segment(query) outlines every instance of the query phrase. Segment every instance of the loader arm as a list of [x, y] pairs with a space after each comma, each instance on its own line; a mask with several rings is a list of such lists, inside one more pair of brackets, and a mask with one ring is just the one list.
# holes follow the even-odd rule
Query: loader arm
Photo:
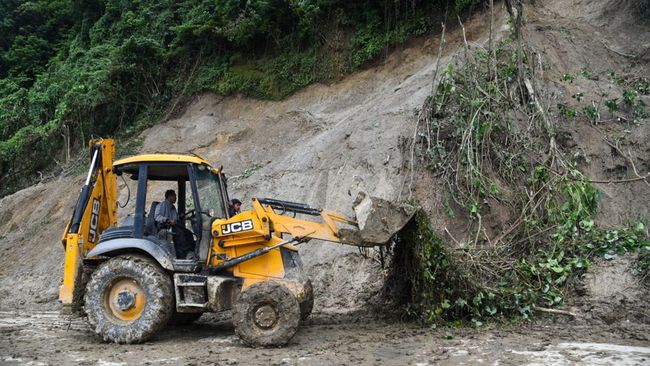
[[[297, 254], [296, 244], [304, 243], [314, 239], [361, 247], [368, 247], [385, 245], [390, 242], [392, 236], [404, 226], [415, 212], [391, 204], [387, 201], [367, 196], [355, 208], [357, 219], [362, 218], [363, 225], [336, 212], [311, 207], [305, 204], [265, 198], [252, 198], [252, 210], [242, 212], [230, 218], [213, 220], [211, 229], [214, 242], [207, 255], [206, 265], [214, 274], [226, 270], [231, 271], [234, 276], [244, 278], [244, 289], [256, 282], [271, 279], [282, 280], [292, 269], [286, 263], [294, 261], [288, 258], [290, 252]], [[312, 219], [297, 218], [295, 214], [310, 215]], [[399, 220], [389, 220], [392, 214], [399, 216]], [[367, 207], [360, 210], [358, 206]], [[291, 237], [285, 239], [285, 234]]]
[[[307, 208], [296, 212], [314, 216], [319, 216], [322, 222], [311, 221], [283, 215], [276, 212], [271, 204], [263, 205], [262, 202], [269, 202], [269, 199], [254, 199], [252, 205], [259, 217], [267, 217], [272, 224], [273, 230], [277, 233], [285, 233], [290, 235], [295, 238], [300, 238], [301, 241], [307, 241], [311, 239], [317, 239], [332, 242], [353, 245], [357, 245], [358, 243], [346, 240], [340, 234], [340, 224], [357, 227], [356, 221], [350, 219], [341, 214], [333, 211], [319, 209]], [[285, 210], [293, 211], [290, 207]]]
[[82, 261], [88, 252], [93, 249], [98, 242], [100, 234], [109, 227], [116, 225], [117, 217], [116, 207], [117, 191], [116, 177], [112, 170], [112, 165], [115, 152], [114, 139], [94, 139], [89, 142], [91, 162], [85, 182], [80, 191], [73, 214], [66, 227], [61, 240], [65, 251], [64, 276], [62, 285], [59, 291], [59, 298], [63, 305], [72, 305], [79, 300], [83, 292], [82, 273]]

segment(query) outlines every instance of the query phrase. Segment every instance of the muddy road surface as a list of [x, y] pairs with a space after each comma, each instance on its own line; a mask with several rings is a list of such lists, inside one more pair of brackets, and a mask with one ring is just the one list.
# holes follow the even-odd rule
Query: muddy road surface
[[631, 323], [596, 326], [566, 325], [562, 320], [523, 324], [497, 329], [425, 329], [406, 324], [364, 319], [352, 316], [337, 317], [317, 315], [302, 326], [290, 345], [284, 348], [258, 349], [246, 348], [236, 337], [228, 320], [206, 316], [192, 326], [168, 327], [147, 343], [136, 345], [120, 345], [103, 343], [88, 327], [83, 319], [76, 318], [72, 320], [55, 312], [1, 312], [0, 317], [0, 365], [208, 365], [455, 365], [523, 365], [650, 365], [650, 326]]

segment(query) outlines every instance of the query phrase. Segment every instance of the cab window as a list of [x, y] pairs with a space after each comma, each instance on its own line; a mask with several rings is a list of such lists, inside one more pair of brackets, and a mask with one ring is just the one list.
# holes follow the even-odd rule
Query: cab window
[[213, 173], [205, 166], [202, 165], [197, 167], [196, 173], [196, 181], [199, 200], [202, 212], [206, 213], [215, 218], [226, 218], [225, 206], [223, 201], [223, 197], [221, 193], [218, 175]]

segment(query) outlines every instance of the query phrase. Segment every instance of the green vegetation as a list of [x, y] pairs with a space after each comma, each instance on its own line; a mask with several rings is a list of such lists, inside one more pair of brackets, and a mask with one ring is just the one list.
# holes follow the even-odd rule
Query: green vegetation
[[[611, 71], [608, 74], [609, 80], [617, 87], [621, 88], [622, 99], [619, 103], [619, 98], [608, 99], [610, 94], [601, 91], [598, 95], [599, 100], [591, 100], [589, 103], [583, 104], [581, 110], [577, 111], [572, 109], [564, 103], [557, 103], [558, 116], [571, 120], [580, 115], [584, 116], [593, 124], [599, 124], [601, 121], [601, 112], [607, 110], [611, 116], [616, 113], [618, 120], [628, 121], [634, 124], [639, 124], [644, 119], [649, 117], [646, 104], [641, 98], [641, 96], [650, 95], [650, 82], [646, 79], [642, 77], [635, 80], [629, 80]], [[595, 76], [588, 70], [582, 69], [577, 75], [565, 74], [559, 80], [563, 82], [573, 83], [577, 77], [583, 77], [590, 80], [595, 80]], [[576, 92], [570, 97], [580, 104], [584, 101], [584, 92]]]
[[255, 164], [247, 168], [242, 172], [241, 177], [245, 179], [251, 176], [256, 171], [263, 167], [262, 166], [261, 164], [255, 163]]
[[248, 96], [272, 99], [282, 98], [315, 81], [334, 79], [377, 58], [389, 48], [434, 30], [445, 13], [452, 16], [479, 3], [479, 0], [466, 0], [422, 2], [418, 1], [261, 0], [247, 1], [221, 0], [188, 1], [150, 0], [29, 1], [7, 0], [0, 3], [0, 196], [30, 184], [39, 170], [51, 170], [54, 163], [65, 165], [91, 134], [132, 136], [169, 115], [182, 97], [208, 90], [223, 94], [241, 93]]
[[[650, 242], [647, 237], [645, 225], [640, 221], [631, 227], [618, 230], [604, 230], [595, 227], [591, 210], [580, 210], [572, 205], [582, 205], [595, 198], [582, 190], [596, 191], [586, 182], [567, 182], [566, 190], [576, 195], [560, 196], [571, 201], [562, 203], [563, 209], [554, 213], [544, 212], [552, 220], [557, 220], [550, 226], [544, 226], [552, 229], [546, 238], [540, 238], [533, 243], [524, 241], [517, 243], [517, 251], [513, 252], [513, 247], [504, 245], [494, 248], [451, 248], [432, 229], [428, 215], [421, 211], [416, 214], [416, 219], [401, 233], [395, 252], [394, 267], [408, 282], [400, 282], [400, 286], [404, 286], [399, 300], [406, 305], [406, 315], [424, 324], [431, 325], [443, 324], [458, 325], [466, 323], [477, 326], [490, 319], [528, 318], [534, 314], [536, 306], [551, 307], [563, 305], [566, 294], [576, 277], [590, 267], [592, 260], [597, 257], [611, 259], [626, 253], [640, 253], [635, 272], [639, 277], [647, 278], [650, 265]], [[571, 217], [565, 222], [560, 221], [562, 217]]]
[[[420, 114], [420, 147], [431, 173], [446, 187], [445, 209], [458, 219], [470, 220], [469, 234], [457, 240], [449, 231], [435, 232], [428, 215], [422, 210], [397, 239], [393, 264], [395, 287], [405, 289], [396, 296], [406, 306], [407, 314], [425, 324], [480, 325], [488, 319], [529, 318], [537, 308], [561, 306], [576, 277], [586, 269], [597, 256], [608, 259], [627, 253], [639, 253], [638, 272], [647, 274], [650, 243], [647, 234], [647, 217], [619, 229], [604, 229], [597, 226], [594, 219], [601, 193], [576, 169], [576, 164], [565, 156], [555, 141], [556, 129], [540, 92], [535, 66], [528, 63], [530, 51], [522, 39], [515, 38], [484, 48], [467, 49], [461, 66], [448, 65]], [[508, 212], [509, 219], [498, 223], [505, 226], [494, 233], [490, 229], [497, 212]], [[595, 124], [601, 109], [589, 104], [581, 112]], [[632, 108], [638, 101], [636, 91], [627, 93], [622, 105]], [[576, 117], [566, 106], [560, 106], [561, 115]], [[562, 79], [570, 84], [578, 76], [564, 75]], [[580, 77], [593, 78], [589, 71], [581, 70]], [[581, 102], [584, 94], [576, 93], [573, 98]]]

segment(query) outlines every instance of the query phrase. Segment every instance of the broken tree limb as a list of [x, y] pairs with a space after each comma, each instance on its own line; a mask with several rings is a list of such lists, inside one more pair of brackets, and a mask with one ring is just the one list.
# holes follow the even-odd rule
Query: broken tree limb
[[450, 232], [447, 228], [446, 226], [444, 229], [444, 230], [449, 237], [450, 237], [460, 248], [461, 244]]
[[618, 144], [619, 143], [613, 143], [608, 140], [605, 134], [601, 130], [597, 128], [597, 130], [603, 134], [603, 138], [604, 142], [614, 149], [623, 157], [628, 161], [631, 167], [636, 178], [630, 181], [643, 181], [650, 188], [650, 184], [647, 179], [650, 177], [650, 172], [645, 173], [647, 174], [641, 175], [638, 171], [636, 165], [634, 162], [630, 150], [627, 155], [622, 151]]
[[606, 49], [621, 56], [629, 58], [637, 58], [637, 55], [627, 54], [613, 49], [605, 43], [605, 41], [601, 39], [601, 43], [603, 44]]
[[577, 314], [574, 313], [566, 310], [548, 308], [540, 307], [533, 305], [533, 310], [537, 311], [554, 314], [570, 316], [574, 318], [577, 318]]

